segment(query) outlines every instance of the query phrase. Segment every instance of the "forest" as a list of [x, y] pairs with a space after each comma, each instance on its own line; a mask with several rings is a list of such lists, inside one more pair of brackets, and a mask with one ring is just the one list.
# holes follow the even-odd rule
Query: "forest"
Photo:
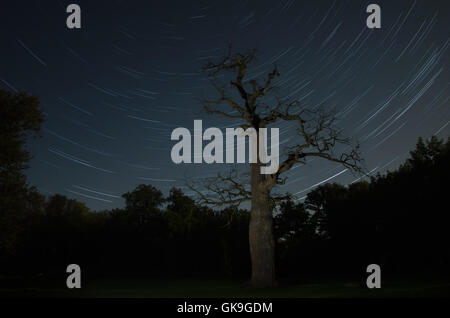
[[[43, 120], [41, 110], [37, 107], [38, 99], [23, 93], [17, 95], [0, 90], [2, 103], [1, 111], [0, 200], [0, 277], [24, 277], [28, 279], [54, 279], [66, 276], [65, 270], [68, 264], [80, 264], [85, 277], [217, 277], [248, 278], [251, 270], [248, 236], [250, 211], [233, 207], [216, 209], [200, 204], [177, 188], [172, 188], [167, 195], [150, 184], [142, 184], [124, 194], [125, 207], [103, 211], [92, 211], [83, 203], [60, 194], [45, 196], [37, 189], [28, 185], [24, 172], [31, 157], [24, 147], [30, 136], [38, 133]], [[408, 159], [395, 170], [372, 176], [366, 181], [359, 181], [347, 186], [334, 183], [324, 184], [309, 192], [304, 202], [286, 199], [273, 211], [275, 243], [275, 267], [280, 280], [309, 281], [325, 277], [334, 278], [349, 277], [364, 280], [367, 265], [375, 263], [381, 266], [384, 277], [447, 277], [450, 272], [449, 230], [448, 185], [450, 174], [450, 139], [442, 140], [433, 136], [425, 140], [419, 138]]]

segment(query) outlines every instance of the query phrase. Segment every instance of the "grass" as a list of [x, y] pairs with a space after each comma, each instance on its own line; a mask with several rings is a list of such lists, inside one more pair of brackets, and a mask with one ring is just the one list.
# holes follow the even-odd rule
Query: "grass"
[[254, 298], [374, 298], [417, 297], [450, 297], [450, 283], [434, 282], [391, 281], [382, 283], [382, 289], [369, 289], [364, 285], [351, 281], [341, 282], [293, 283], [285, 282], [274, 288], [258, 289], [252, 288], [247, 282], [230, 280], [186, 279], [155, 280], [123, 279], [115, 279], [108, 280], [106, 279], [84, 282], [81, 289], [68, 289], [63, 285], [58, 287], [38, 283], [30, 284], [26, 283], [16, 284], [10, 281], [6, 284], [4, 279], [0, 281], [0, 297], [53, 297], [114, 298]]

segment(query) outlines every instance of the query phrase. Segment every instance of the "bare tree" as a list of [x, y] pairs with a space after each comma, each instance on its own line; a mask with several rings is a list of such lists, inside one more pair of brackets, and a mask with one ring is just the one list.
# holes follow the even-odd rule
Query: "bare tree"
[[[200, 201], [204, 203], [217, 206], [230, 205], [239, 205], [246, 201], [251, 201], [251, 214], [249, 228], [249, 239], [252, 269], [251, 281], [254, 286], [261, 287], [274, 286], [276, 283], [274, 261], [274, 239], [272, 229], [273, 208], [278, 201], [288, 198], [290, 195], [278, 196], [271, 193], [276, 185], [285, 183], [286, 177], [281, 176], [297, 164], [306, 164], [305, 157], [318, 157], [339, 163], [354, 171], [362, 171], [359, 165], [361, 161], [358, 146], [352, 147], [348, 139], [340, 137], [339, 131], [334, 127], [336, 116], [330, 112], [301, 108], [299, 101], [275, 98], [273, 105], [268, 106], [261, 101], [275, 87], [273, 81], [280, 76], [277, 66], [262, 79], [246, 79], [250, 65], [255, 59], [255, 50], [244, 53], [232, 53], [231, 47], [228, 54], [218, 62], [209, 62], [204, 68], [218, 94], [218, 98], [213, 100], [203, 99], [204, 108], [208, 114], [217, 114], [228, 118], [241, 119], [245, 122], [240, 126], [245, 129], [251, 127], [256, 130], [258, 139], [260, 138], [259, 129], [280, 121], [294, 121], [297, 125], [298, 138], [296, 145], [286, 148], [286, 159], [280, 163], [278, 172], [266, 175], [260, 173], [261, 163], [258, 156], [257, 163], [250, 163], [250, 189], [240, 178], [235, 169], [230, 174], [202, 180], [207, 191], [202, 191], [191, 185], [190, 188], [196, 192]], [[339, 144], [348, 145], [349, 152], [335, 155], [332, 150]], [[222, 85], [217, 84], [220, 78], [226, 78], [227, 73], [233, 79]], [[227, 105], [228, 112], [223, 110], [222, 104]], [[236, 93], [237, 98], [231, 98], [233, 92]]]

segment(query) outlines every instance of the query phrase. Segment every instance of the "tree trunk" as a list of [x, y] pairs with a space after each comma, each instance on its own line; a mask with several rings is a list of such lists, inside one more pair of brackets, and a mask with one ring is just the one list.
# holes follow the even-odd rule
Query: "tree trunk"
[[251, 214], [249, 228], [249, 237], [252, 271], [251, 284], [256, 287], [273, 287], [276, 283], [275, 277], [274, 254], [274, 241], [272, 227], [272, 211], [270, 205], [270, 198], [269, 191], [264, 184], [265, 176], [260, 173], [260, 164], [251, 164], [251, 190], [252, 194], [251, 207]]

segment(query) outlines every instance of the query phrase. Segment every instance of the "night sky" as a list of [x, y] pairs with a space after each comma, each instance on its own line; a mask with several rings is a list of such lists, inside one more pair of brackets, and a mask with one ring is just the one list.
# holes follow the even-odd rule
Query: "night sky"
[[[260, 76], [270, 72], [274, 63], [278, 65], [281, 75], [276, 82], [279, 95], [299, 99], [304, 107], [336, 109], [344, 135], [360, 142], [366, 169], [372, 174], [394, 169], [407, 158], [419, 136], [447, 138], [450, 132], [450, 58], [450, 1], [297, 1], [293, 0], [271, 1], [129, 1], [3, 1], [0, 16], [1, 51], [0, 70], [0, 89], [23, 91], [39, 96], [46, 120], [42, 128], [42, 138], [34, 140], [28, 146], [34, 156], [27, 174], [29, 183], [47, 195], [59, 193], [84, 202], [95, 211], [124, 206], [121, 195], [142, 183], [154, 185], [165, 193], [174, 186], [185, 189], [185, 178], [209, 177], [232, 168], [231, 164], [173, 164], [169, 152], [176, 142], [169, 139], [172, 129], [183, 126], [193, 131], [193, 119], [203, 119], [203, 127], [236, 127], [240, 121], [205, 114], [199, 99], [204, 96], [214, 96], [212, 87], [200, 69], [210, 59], [216, 59], [227, 53], [228, 42], [232, 43], [234, 51], [256, 48], [259, 56], [248, 75]], [[290, 173], [286, 185], [278, 188], [279, 192], [289, 191], [301, 200], [312, 189], [323, 182], [351, 183], [359, 177], [339, 165], [316, 159], [304, 166], [296, 166]], [[81, 5], [82, 29], [66, 28], [66, 6], [73, 2]], [[381, 29], [368, 29], [366, 7], [370, 2], [381, 6]], [[280, 151], [295, 140], [294, 123], [280, 123]], [[247, 166], [240, 164], [241, 172]]]

